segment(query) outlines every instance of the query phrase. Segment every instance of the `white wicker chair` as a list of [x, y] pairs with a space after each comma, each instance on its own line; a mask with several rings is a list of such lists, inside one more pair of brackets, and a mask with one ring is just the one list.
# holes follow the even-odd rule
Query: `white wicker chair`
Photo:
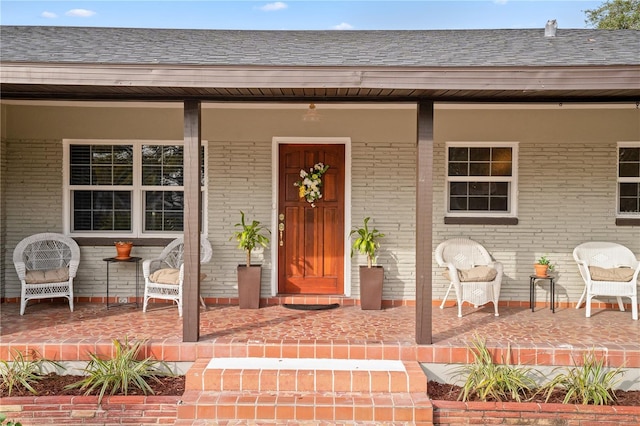
[[[626, 297], [631, 298], [632, 314], [632, 320], [638, 320], [637, 282], [640, 271], [640, 263], [632, 251], [620, 244], [608, 242], [588, 242], [578, 245], [573, 252], [573, 256], [578, 265], [579, 271], [585, 283], [585, 288], [576, 307], [577, 310], [585, 300], [586, 304], [586, 317], [591, 317], [591, 298], [599, 296], [607, 296], [616, 297], [621, 311], [625, 310], [621, 298]], [[630, 281], [596, 281], [592, 279], [592, 274], [589, 268], [593, 266], [608, 269], [612, 268], [629, 267], [635, 271]]]
[[[455, 290], [458, 308], [458, 317], [462, 317], [462, 303], [466, 301], [477, 307], [490, 302], [494, 304], [495, 316], [499, 316], [498, 309], [498, 304], [503, 274], [503, 264], [493, 260], [488, 252], [481, 244], [469, 239], [458, 238], [444, 241], [436, 247], [435, 258], [440, 267], [447, 268], [450, 284], [439, 308], [443, 309], [452, 286]], [[458, 271], [468, 271], [479, 266], [487, 266], [495, 270], [496, 277], [490, 281], [461, 281]]]
[[39, 233], [25, 238], [18, 243], [13, 252], [13, 260], [17, 274], [21, 282], [20, 316], [24, 314], [28, 300], [61, 297], [68, 298], [70, 310], [73, 311], [73, 281], [77, 273], [80, 260], [80, 250], [78, 245], [72, 238], [56, 233]]
[[[174, 240], [165, 247], [157, 259], [147, 259], [143, 261], [143, 273], [145, 280], [145, 288], [143, 304], [143, 312], [146, 312], [148, 303], [150, 298], [169, 300], [175, 301], [178, 306], [179, 316], [182, 316], [183, 298], [184, 268], [183, 262], [184, 248], [184, 243], [183, 236]], [[170, 283], [154, 282], [153, 273], [166, 268], [177, 270], [178, 279], [178, 283]], [[200, 258], [201, 264], [210, 262], [212, 256], [212, 248], [209, 240], [201, 236], [200, 243]], [[206, 307], [201, 296], [199, 301], [203, 307]]]

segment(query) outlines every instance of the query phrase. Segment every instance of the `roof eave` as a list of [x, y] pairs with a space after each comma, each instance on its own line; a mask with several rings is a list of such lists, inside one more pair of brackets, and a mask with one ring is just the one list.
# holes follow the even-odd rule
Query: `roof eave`
[[167, 100], [187, 98], [253, 100], [315, 98], [347, 99], [360, 98], [384, 100], [425, 97], [450, 100], [468, 98], [481, 99], [555, 99], [559, 97], [580, 99], [605, 98], [624, 100], [640, 98], [640, 65], [577, 66], [481, 67], [340, 67], [256, 66], [132, 65], [48, 63], [5, 63], [0, 68], [0, 80], [3, 98], [37, 97], [46, 98], [100, 98], [163, 99]]

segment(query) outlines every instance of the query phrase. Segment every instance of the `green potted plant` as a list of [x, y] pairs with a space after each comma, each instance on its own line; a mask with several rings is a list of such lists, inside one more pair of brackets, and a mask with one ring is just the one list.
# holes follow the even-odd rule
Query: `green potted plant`
[[350, 232], [350, 237], [357, 235], [352, 245], [351, 254], [352, 258], [355, 251], [367, 256], [367, 266], [361, 265], [359, 269], [360, 283], [360, 293], [361, 309], [366, 310], [377, 310], [381, 309], [382, 301], [382, 289], [384, 277], [384, 267], [375, 265], [376, 259], [376, 251], [381, 247], [378, 240], [386, 236], [375, 228], [370, 229], [368, 225], [370, 217], [365, 217], [363, 226], [355, 229]]
[[254, 249], [259, 246], [266, 247], [270, 240], [263, 232], [269, 230], [263, 227], [260, 222], [255, 220], [251, 221], [246, 220], [244, 212], [241, 211], [241, 221], [234, 225], [237, 229], [231, 238], [238, 242], [238, 248], [246, 252], [246, 264], [237, 266], [238, 278], [238, 284], [239, 306], [242, 309], [255, 309], [259, 308], [261, 273], [261, 265], [251, 265], [251, 254]]
[[551, 263], [547, 255], [541, 256], [534, 265], [535, 271], [536, 276], [543, 277], [547, 276], [549, 272], [553, 271], [554, 267]]

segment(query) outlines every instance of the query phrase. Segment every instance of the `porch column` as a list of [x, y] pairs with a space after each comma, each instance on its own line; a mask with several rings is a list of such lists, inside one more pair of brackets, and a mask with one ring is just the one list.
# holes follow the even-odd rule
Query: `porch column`
[[199, 340], [199, 325], [200, 311], [199, 307], [200, 281], [200, 225], [201, 199], [200, 195], [201, 133], [201, 105], [199, 101], [184, 101], [184, 277], [183, 300], [183, 342], [195, 342]]
[[416, 343], [421, 344], [432, 344], [432, 232], [432, 209], [433, 191], [432, 187], [433, 165], [433, 147], [434, 107], [432, 101], [422, 101], [418, 103], [417, 160], [416, 211]]

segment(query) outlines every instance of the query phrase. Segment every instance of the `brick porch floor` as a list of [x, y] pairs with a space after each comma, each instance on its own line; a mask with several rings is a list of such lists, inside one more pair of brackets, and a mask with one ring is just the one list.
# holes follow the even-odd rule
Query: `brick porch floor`
[[[608, 309], [594, 309], [591, 318], [585, 318], [583, 309], [560, 307], [554, 315], [547, 307], [538, 307], [535, 313], [524, 307], [500, 307], [500, 317], [494, 317], [492, 305], [476, 309], [465, 304], [462, 318], [457, 318], [457, 308], [433, 309], [433, 345], [415, 344], [415, 306], [399, 306], [377, 311], [364, 311], [351, 300], [345, 300], [340, 308], [323, 311], [296, 311], [277, 304], [255, 310], [241, 310], [235, 305], [211, 305], [201, 311], [200, 342], [182, 343], [182, 322], [175, 307], [168, 304], [154, 304], [146, 314], [132, 306], [115, 307], [107, 310], [105, 304], [77, 303], [74, 313], [64, 303], [46, 303], [29, 306], [24, 316], [20, 316], [18, 303], [1, 304], [0, 358], [8, 359], [10, 350], [37, 350], [47, 358], [58, 360], [87, 360], [89, 352], [109, 356], [113, 338], [148, 339], [147, 354], [166, 361], [194, 362], [187, 373], [187, 389], [177, 407], [176, 424], [183, 426], [218, 424], [344, 424], [433, 425], [433, 407], [427, 396], [427, 379], [419, 363], [462, 363], [471, 359], [467, 347], [476, 334], [484, 337], [499, 359], [511, 349], [511, 361], [531, 365], [571, 365], [592, 347], [604, 354], [608, 365], [640, 368], [640, 322], [631, 320], [631, 313]], [[319, 366], [307, 359], [320, 359]], [[246, 357], [260, 358], [253, 361], [245, 361]]]
[[73, 313], [65, 303], [46, 303], [29, 306], [24, 316], [20, 316], [18, 303], [1, 304], [0, 358], [7, 360], [9, 349], [36, 349], [49, 358], [65, 360], [87, 360], [87, 352], [108, 353], [113, 338], [149, 339], [148, 352], [167, 361], [193, 361], [204, 358], [231, 356], [303, 358], [378, 359], [446, 363], [466, 362], [469, 358], [467, 347], [475, 333], [486, 338], [487, 345], [499, 352], [511, 347], [512, 361], [533, 365], [572, 365], [574, 359], [580, 359], [583, 351], [593, 348], [603, 352], [611, 366], [640, 367], [640, 321], [632, 321], [630, 312], [621, 312], [616, 309], [594, 309], [592, 318], [585, 318], [584, 309], [558, 308], [553, 315], [548, 308], [538, 307], [534, 313], [524, 307], [500, 307], [500, 317], [494, 317], [491, 304], [477, 309], [465, 304], [462, 318], [457, 317], [455, 308], [433, 308], [433, 345], [419, 345], [415, 343], [415, 307], [399, 306], [377, 311], [363, 311], [357, 306], [345, 304], [338, 309], [323, 311], [295, 311], [276, 304], [255, 310], [242, 310], [232, 305], [211, 305], [201, 310], [200, 341], [196, 343], [182, 343], [182, 322], [175, 307], [165, 304], [152, 305], [146, 314], [132, 306], [115, 307], [107, 310], [103, 304], [77, 303]]

